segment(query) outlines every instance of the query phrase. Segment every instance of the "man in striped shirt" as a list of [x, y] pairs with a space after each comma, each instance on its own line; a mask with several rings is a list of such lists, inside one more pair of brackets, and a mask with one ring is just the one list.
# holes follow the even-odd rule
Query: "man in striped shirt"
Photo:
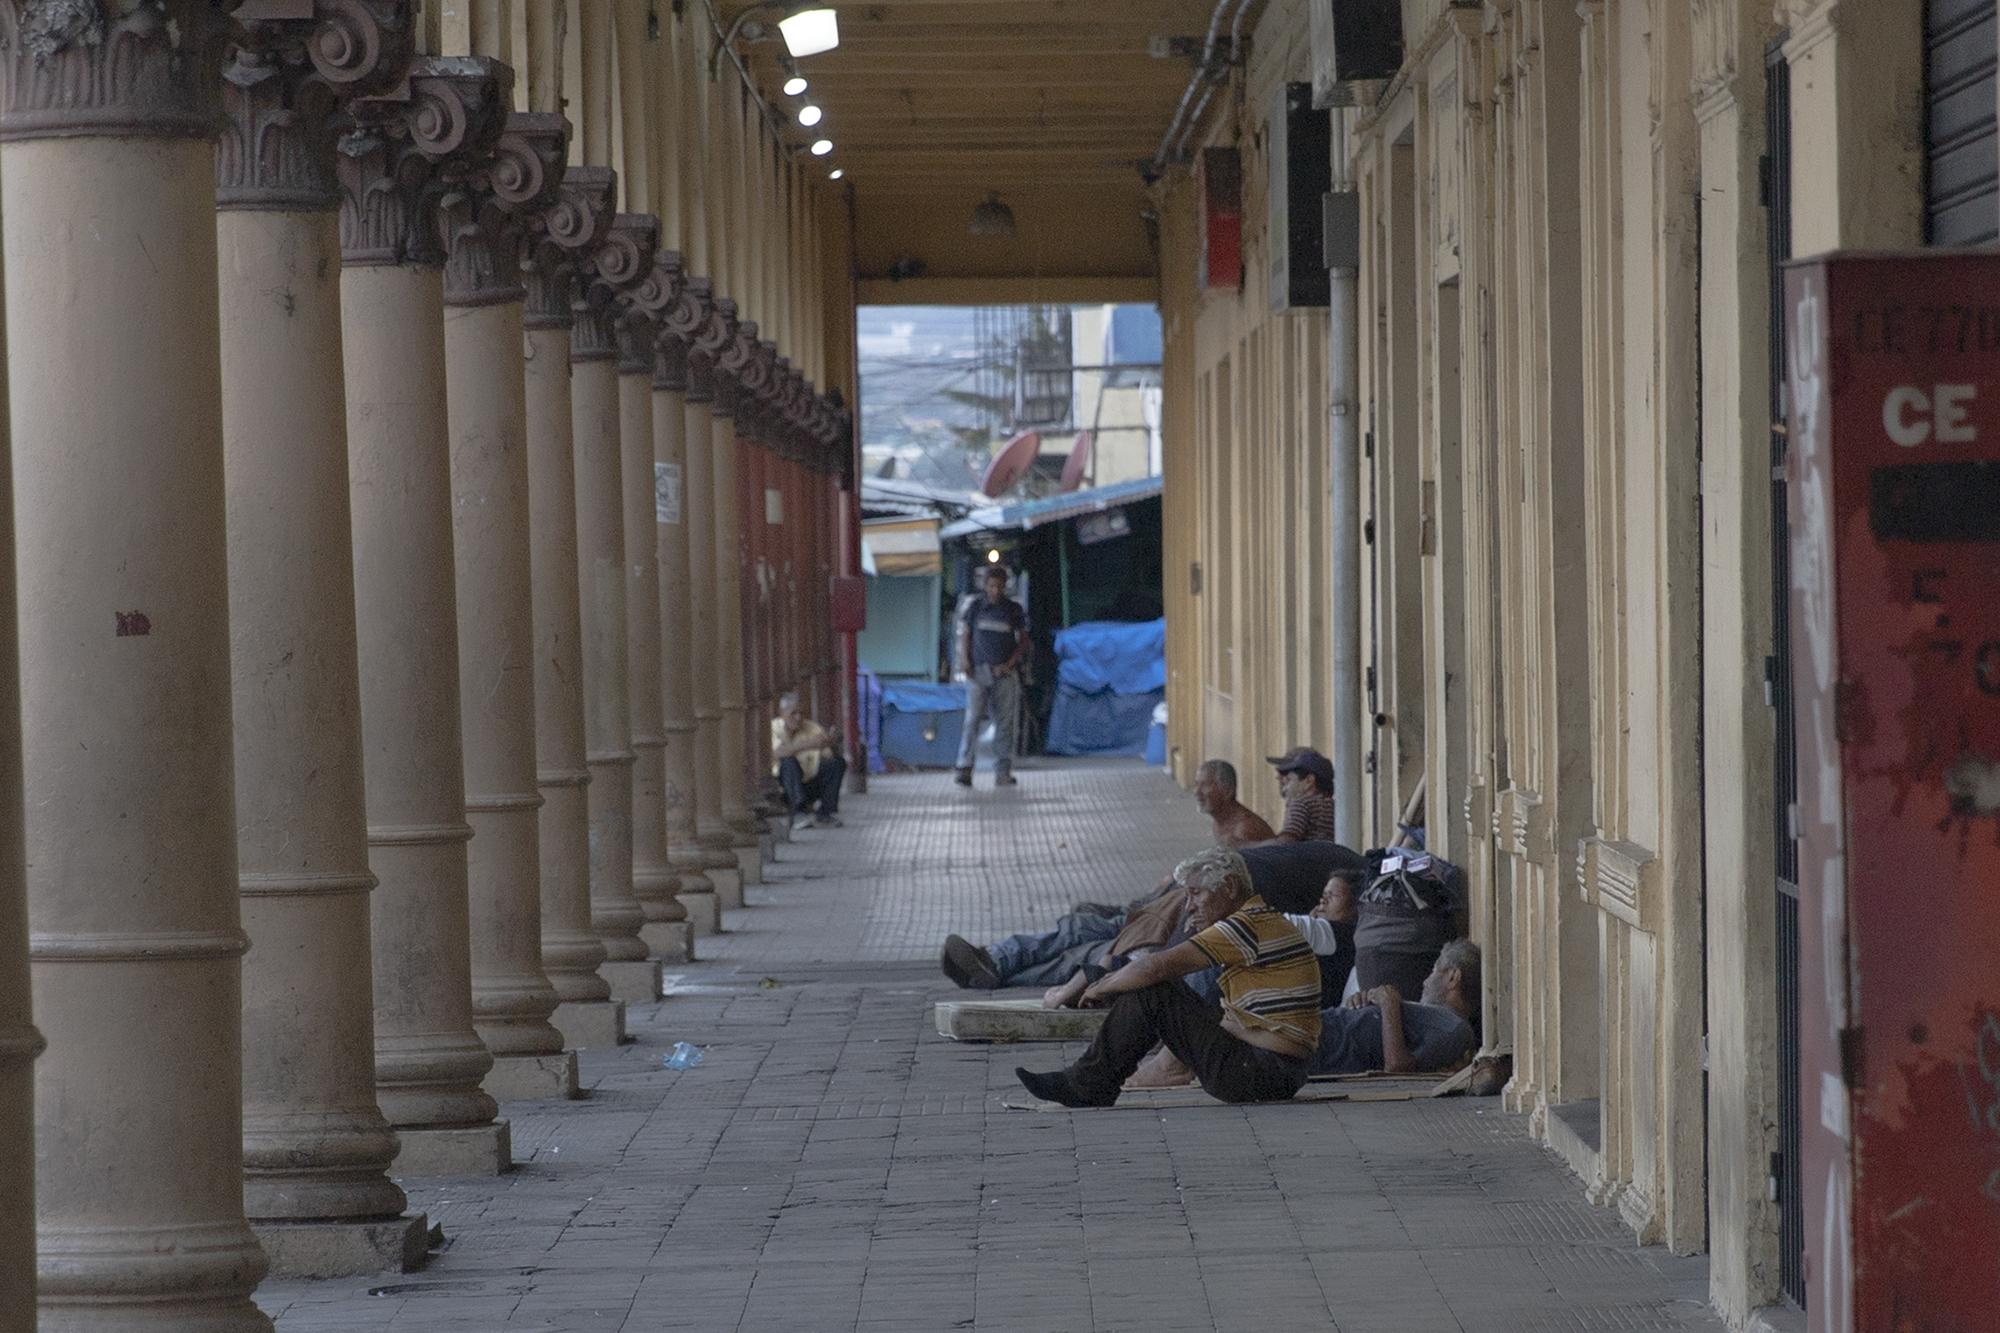
[[[1016, 1069], [1024, 1086], [1037, 1097], [1075, 1107], [1112, 1105], [1125, 1081], [1156, 1044], [1163, 1043], [1194, 1072], [1205, 1090], [1224, 1102], [1288, 1100], [1304, 1085], [1320, 1031], [1320, 973], [1314, 952], [1298, 928], [1254, 894], [1242, 856], [1215, 846], [1180, 863], [1173, 878], [1188, 891], [1192, 923], [1201, 929], [1182, 944], [1141, 957], [1094, 983], [1083, 995], [1083, 1006], [1110, 1005], [1110, 1013], [1088, 1051], [1067, 1069], [1045, 1074]], [[1177, 980], [1181, 977], [1219, 964], [1220, 1009], [1209, 1007]]]
[[1284, 821], [1274, 840], [1284, 842], [1331, 841], [1335, 838], [1334, 793], [1335, 776], [1331, 762], [1321, 753], [1308, 747], [1296, 747], [1284, 755], [1268, 757], [1268, 761], [1275, 766], [1285, 806]]

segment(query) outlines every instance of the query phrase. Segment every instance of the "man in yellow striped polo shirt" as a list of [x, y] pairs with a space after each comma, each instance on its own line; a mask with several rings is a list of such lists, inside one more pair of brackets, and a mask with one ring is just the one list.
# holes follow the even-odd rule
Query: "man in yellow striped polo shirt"
[[[1125, 1081], [1156, 1043], [1163, 1043], [1194, 1072], [1206, 1092], [1225, 1102], [1288, 1100], [1304, 1085], [1320, 1033], [1320, 990], [1317, 958], [1299, 929], [1254, 893], [1243, 857], [1224, 847], [1213, 847], [1179, 864], [1174, 881], [1188, 890], [1190, 918], [1198, 932], [1178, 946], [1141, 957], [1092, 984], [1081, 999], [1083, 1007], [1110, 1004], [1110, 1013], [1088, 1051], [1066, 1070], [1045, 1073], [1016, 1070], [1023, 1085], [1037, 1097], [1075, 1107], [1112, 1105]], [[1211, 1008], [1178, 981], [1180, 977], [1220, 964], [1221, 1009]]]

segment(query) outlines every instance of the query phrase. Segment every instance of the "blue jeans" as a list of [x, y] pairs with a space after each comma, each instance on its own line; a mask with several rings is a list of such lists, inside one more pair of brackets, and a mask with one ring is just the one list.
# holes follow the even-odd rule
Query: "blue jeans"
[[1061, 918], [1054, 932], [1016, 934], [993, 945], [987, 950], [1002, 978], [1002, 985], [1043, 986], [1058, 984], [1071, 978], [1085, 963], [1097, 961], [1125, 924], [1125, 915], [1103, 916], [1074, 912]]

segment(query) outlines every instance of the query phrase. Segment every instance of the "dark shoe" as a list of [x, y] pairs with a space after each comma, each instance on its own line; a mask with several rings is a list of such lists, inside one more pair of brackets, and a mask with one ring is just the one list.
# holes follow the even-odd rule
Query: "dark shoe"
[[945, 975], [961, 988], [988, 990], [998, 988], [1002, 981], [996, 965], [985, 950], [954, 934], [946, 938], [941, 957], [941, 967]]
[[1015, 1072], [1022, 1085], [1036, 1098], [1073, 1108], [1082, 1108], [1110, 1106], [1116, 1102], [1116, 1093], [1107, 1099], [1097, 1099], [1089, 1097], [1076, 1087], [1068, 1071], [1056, 1071], [1048, 1073], [1036, 1073], [1017, 1067]]
[[813, 826], [819, 828], [834, 828], [843, 827], [842, 821], [836, 816], [822, 813], [814, 817], [812, 821]]
[[954, 780], [957, 785], [968, 788], [973, 785], [972, 770], [968, 769], [957, 769], [955, 773]]
[[1010, 773], [1005, 774], [996, 775], [994, 782], [995, 787], [1012, 786], [1018, 785], [1018, 780]]

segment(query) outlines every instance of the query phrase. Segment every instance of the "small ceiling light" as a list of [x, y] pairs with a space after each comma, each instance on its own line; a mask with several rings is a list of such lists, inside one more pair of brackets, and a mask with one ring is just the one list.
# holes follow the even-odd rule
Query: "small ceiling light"
[[830, 139], [822, 138], [813, 142], [810, 148], [811, 153], [816, 156], [825, 156], [831, 152], [834, 145]]
[[783, 84], [783, 93], [788, 96], [797, 96], [805, 92], [808, 86], [808, 82], [802, 75], [794, 74]]
[[797, 116], [798, 122], [801, 126], [809, 128], [818, 124], [823, 117], [823, 109], [813, 104], [807, 104], [799, 109]]
[[840, 41], [836, 11], [828, 6], [800, 10], [780, 20], [778, 25], [790, 55], [796, 59], [822, 53], [836, 48]]
[[992, 548], [988, 550], [986, 558], [989, 565], [997, 565], [1001, 558], [1001, 552], [996, 548]]
[[1011, 238], [1016, 235], [1016, 221], [1012, 210], [1001, 201], [997, 193], [989, 193], [987, 199], [974, 207], [968, 227], [969, 233], [976, 236], [988, 237]]
[[829, 172], [829, 180], [839, 180], [843, 178], [845, 173], [843, 168], [836, 168]]

